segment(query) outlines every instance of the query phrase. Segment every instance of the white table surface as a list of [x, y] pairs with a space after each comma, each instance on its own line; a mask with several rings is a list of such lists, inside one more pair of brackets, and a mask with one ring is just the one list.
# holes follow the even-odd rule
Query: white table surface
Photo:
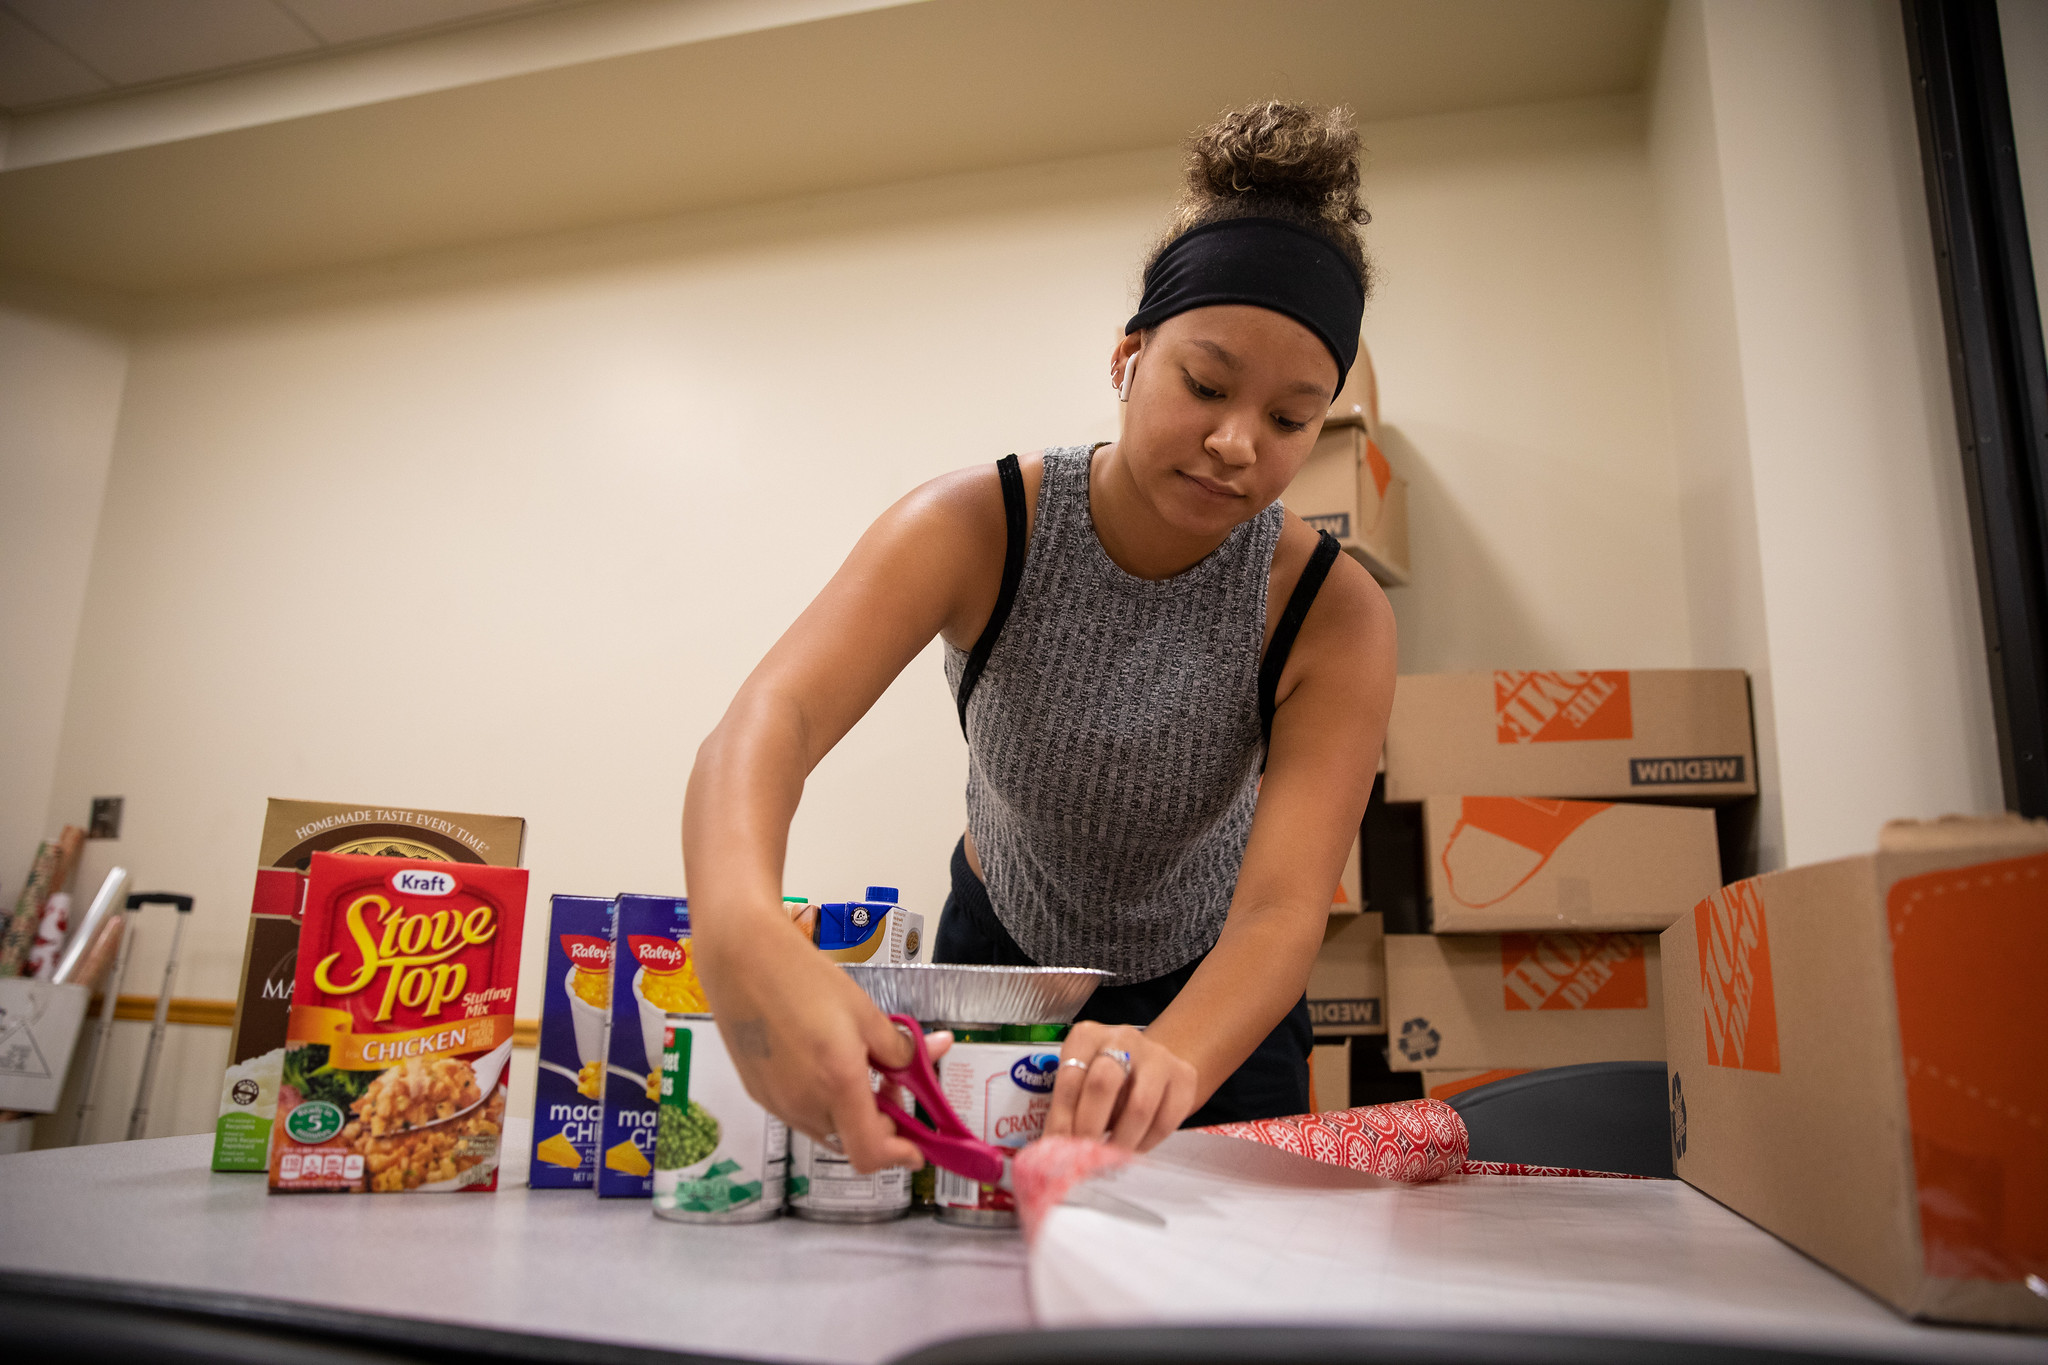
[[1054, 1211], [1030, 1260], [1016, 1235], [950, 1227], [925, 1218], [861, 1227], [779, 1220], [724, 1228], [657, 1221], [644, 1202], [525, 1188], [527, 1122], [507, 1123], [514, 1152], [496, 1194], [406, 1197], [268, 1196], [260, 1175], [210, 1173], [210, 1137], [195, 1136], [0, 1156], [0, 1269], [275, 1299], [399, 1317], [751, 1358], [833, 1362], [877, 1362], [949, 1337], [1030, 1327], [1068, 1325], [1274, 1323], [1581, 1332], [1845, 1347], [1902, 1359], [2048, 1363], [2048, 1338], [1915, 1324], [1680, 1182], [1471, 1177], [1405, 1188], [1234, 1140], [1185, 1133], [1119, 1176], [1110, 1189], [1168, 1217], [1164, 1231], [1073, 1206]]
[[1837, 1349], [1907, 1360], [2048, 1363], [2048, 1336], [1917, 1324], [1691, 1187], [1675, 1180], [1462, 1176], [1422, 1186], [1402, 1186], [1231, 1138], [1182, 1132], [1102, 1187], [1166, 1219], [1164, 1229], [1071, 1205], [1052, 1211], [1030, 1256], [1032, 1299], [1040, 1324], [1053, 1327], [1228, 1323], [1551, 1332]]
[[945, 1337], [1029, 1327], [1022, 1240], [1013, 1233], [956, 1228], [924, 1216], [881, 1225], [827, 1225], [789, 1218], [738, 1226], [685, 1225], [655, 1219], [646, 1200], [599, 1200], [588, 1192], [527, 1189], [529, 1120], [508, 1119], [509, 1159], [495, 1195], [439, 1194], [407, 1197], [269, 1196], [261, 1174], [212, 1174], [210, 1134], [0, 1156], [0, 1269], [113, 1280], [315, 1303], [361, 1312], [740, 1357], [828, 1362], [879, 1362]]

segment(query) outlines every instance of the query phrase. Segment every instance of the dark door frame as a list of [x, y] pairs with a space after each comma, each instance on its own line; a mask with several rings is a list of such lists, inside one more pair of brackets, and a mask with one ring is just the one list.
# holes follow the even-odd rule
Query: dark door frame
[[1939, 282], [2007, 807], [2029, 816], [2048, 816], [2048, 377], [1995, 0], [1901, 0]]

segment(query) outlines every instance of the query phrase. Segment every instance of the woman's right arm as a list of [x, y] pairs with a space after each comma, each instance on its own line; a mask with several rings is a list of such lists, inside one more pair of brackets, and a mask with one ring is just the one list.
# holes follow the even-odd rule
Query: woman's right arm
[[726, 1044], [750, 1094], [794, 1127], [815, 1137], [835, 1134], [858, 1169], [921, 1164], [916, 1151], [876, 1109], [868, 1083], [869, 1055], [895, 1066], [909, 1061], [911, 1046], [848, 978], [790, 924], [780, 901], [788, 831], [808, 774], [936, 634], [971, 641], [993, 608], [1006, 540], [1000, 487], [992, 467], [944, 475], [913, 492], [876, 520], [829, 583], [744, 682], [719, 724], [700, 746], [685, 795], [683, 846], [698, 971]]

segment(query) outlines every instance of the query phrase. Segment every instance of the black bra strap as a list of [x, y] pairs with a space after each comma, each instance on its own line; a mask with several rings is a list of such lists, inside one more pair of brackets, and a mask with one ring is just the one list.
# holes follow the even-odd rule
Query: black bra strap
[[1300, 629], [1340, 549], [1339, 541], [1327, 531], [1323, 531], [1290, 596], [1262, 662], [1258, 686], [1258, 702], [1262, 733], [1266, 746], [1270, 750], [1272, 724], [1277, 708], [1276, 696], [1278, 684]]
[[1004, 565], [998, 598], [986, 626], [974, 645], [964, 668], [957, 696], [957, 706], [963, 735], [966, 731], [968, 704], [1011, 611], [1023, 573], [1027, 543], [1027, 521], [1024, 486], [1018, 457], [1011, 453], [996, 463], [1003, 495], [1007, 534]]

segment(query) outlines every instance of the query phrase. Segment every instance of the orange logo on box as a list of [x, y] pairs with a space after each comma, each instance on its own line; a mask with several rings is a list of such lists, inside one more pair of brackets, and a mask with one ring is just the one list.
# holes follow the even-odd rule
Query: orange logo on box
[[1378, 498], [1383, 501], [1392, 479], [1391, 466], [1377, 444], [1368, 436], [1365, 443], [1366, 453], [1366, 464], [1372, 478]]
[[[1440, 860], [1451, 897], [1470, 908], [1484, 908], [1497, 903], [1521, 888], [1543, 868], [1566, 838], [1584, 823], [1610, 807], [1612, 803], [1568, 801], [1526, 798], [1462, 797], [1460, 818], [1446, 840]], [[1468, 830], [1491, 836], [1512, 847], [1508, 850], [1467, 835]]]
[[1648, 1004], [1646, 954], [1640, 937], [1624, 933], [1586, 933], [1582, 934], [1504, 934], [1501, 939], [1505, 1010], [1646, 1009]]
[[2041, 1050], [2048, 1023], [2038, 974], [2048, 959], [2048, 852], [1900, 878], [1889, 890], [1886, 904], [1925, 1269], [1932, 1277], [2016, 1283], [2048, 1275], [2048, 1070]]
[[1774, 1073], [1781, 1071], [1769, 948], [1762, 893], [1754, 879], [1733, 884], [1695, 906], [1694, 917], [1697, 934], [1709, 1065]]
[[1628, 671], [1568, 672], [1495, 672], [1497, 739], [1502, 744], [1633, 738]]

